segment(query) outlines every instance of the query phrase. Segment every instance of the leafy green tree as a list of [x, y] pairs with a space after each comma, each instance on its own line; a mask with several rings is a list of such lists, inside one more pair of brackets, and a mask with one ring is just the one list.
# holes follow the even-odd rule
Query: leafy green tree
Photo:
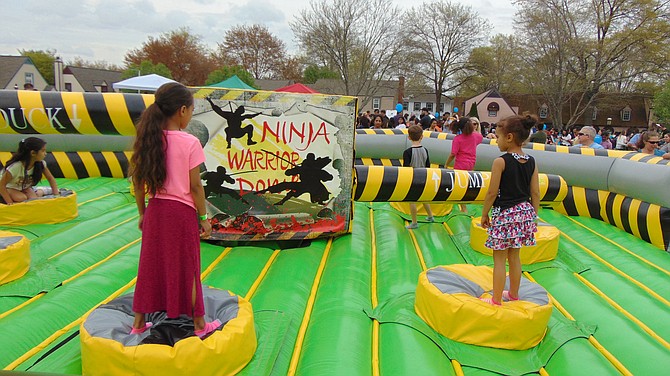
[[173, 79], [172, 74], [165, 64], [161, 63], [155, 64], [148, 60], [144, 60], [139, 64], [130, 64], [128, 68], [122, 72], [122, 78], [125, 79], [133, 77], [151, 74], [156, 74], [168, 78]]
[[48, 84], [53, 85], [55, 81], [54, 74], [54, 62], [56, 58], [56, 50], [18, 50], [19, 54], [30, 58], [39, 72], [44, 77]]
[[319, 66], [315, 64], [310, 64], [304, 71], [303, 75], [303, 79], [304, 83], [309, 84], [313, 84], [319, 79], [335, 79], [340, 78], [340, 75], [336, 72], [324, 66]]
[[220, 82], [229, 78], [236, 75], [245, 83], [255, 88], [255, 80], [252, 74], [246, 70], [242, 66], [236, 65], [234, 66], [225, 66], [213, 71], [208, 75], [205, 85], [211, 85]]
[[[598, 105], [599, 92], [627, 92], [646, 77], [657, 77], [667, 72], [670, 52], [670, 18], [670, 2], [656, 0], [518, 0], [514, 2], [519, 8], [515, 20], [521, 47], [517, 53], [524, 57], [523, 80], [537, 92], [541, 93], [555, 124], [569, 126], [582, 121], [586, 124], [590, 124], [593, 107]], [[563, 118], [563, 108], [570, 107], [570, 114]]]
[[101, 60], [91, 61], [85, 60], [81, 57], [77, 56], [72, 61], [68, 61], [65, 65], [78, 67], [99, 69], [103, 70], [118, 71], [123, 71], [124, 69], [118, 65]]
[[662, 90], [657, 93], [654, 98], [654, 114], [658, 121], [666, 124], [670, 123], [670, 81], [667, 81], [665, 85]]
[[477, 106], [477, 104], [473, 102], [471, 106], [470, 110], [467, 116], [470, 117], [479, 117]]

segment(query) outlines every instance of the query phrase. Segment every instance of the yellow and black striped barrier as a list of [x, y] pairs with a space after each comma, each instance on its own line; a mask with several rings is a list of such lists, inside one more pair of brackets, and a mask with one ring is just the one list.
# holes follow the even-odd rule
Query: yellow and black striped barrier
[[[106, 151], [104, 152], [49, 152], [45, 159], [47, 166], [54, 177], [59, 178], [79, 179], [91, 177], [106, 177], [123, 178], [127, 177], [129, 163], [132, 153], [131, 151], [117, 152]], [[11, 152], [0, 152], [0, 168], [11, 158]]]
[[100, 135], [119, 135], [130, 136], [135, 134], [135, 127], [134, 122], [140, 115], [143, 110], [154, 101], [154, 96], [150, 94], [96, 93], [32, 91], [16, 90], [1, 90], [0, 95], [0, 134], [77, 134]]
[[[490, 178], [490, 172], [465, 171], [437, 168], [420, 168], [385, 166], [364, 166], [356, 165], [355, 172], [354, 200], [365, 202], [448, 202], [452, 203], [473, 202], [483, 202], [488, 189]], [[563, 178], [557, 175], [539, 174], [541, 203], [548, 204], [560, 202], [567, 196], [568, 187]]]
[[556, 206], [557, 211], [567, 215], [588, 217], [598, 219], [617, 227], [664, 250], [668, 248], [670, 241], [670, 208], [648, 203], [637, 199], [606, 191], [570, 186], [567, 195], [560, 205]]
[[316, 93], [308, 96], [298, 93], [269, 91], [236, 89], [213, 87], [194, 87], [194, 98], [199, 99], [210, 97], [219, 100], [231, 101], [237, 103], [248, 103], [277, 102], [289, 104], [299, 99], [301, 103], [315, 106], [338, 107], [350, 107], [355, 108], [357, 104], [357, 97]]
[[[523, 146], [523, 149], [563, 153], [567, 154], [608, 157], [613, 158], [618, 158], [651, 164], [670, 165], [670, 161], [661, 157], [630, 151], [598, 149], [572, 147], [534, 143], [528, 143]], [[356, 129], [357, 135], [402, 135], [407, 136], [407, 129]], [[424, 131], [423, 137], [428, 138], [442, 140], [453, 140], [456, 135], [451, 133]], [[496, 140], [484, 138], [481, 144], [497, 145]]]

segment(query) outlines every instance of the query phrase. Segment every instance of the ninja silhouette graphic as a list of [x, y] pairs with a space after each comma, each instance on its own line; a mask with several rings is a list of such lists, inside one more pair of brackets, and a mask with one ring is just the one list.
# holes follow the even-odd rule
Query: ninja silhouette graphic
[[236, 199], [246, 202], [237, 191], [222, 186], [225, 183], [235, 184], [235, 179], [228, 174], [226, 168], [222, 166], [217, 166], [216, 172], [212, 171], [207, 171], [200, 176], [208, 183], [204, 188], [206, 198], [211, 196], [211, 194], [215, 194], [219, 196], [226, 194]]
[[231, 148], [231, 141], [233, 138], [237, 139], [247, 135], [247, 145], [253, 145], [257, 143], [252, 139], [253, 135], [253, 125], [249, 124], [243, 127], [241, 126], [244, 119], [251, 119], [259, 115], [260, 113], [244, 115], [245, 110], [244, 106], [240, 106], [233, 112], [231, 107], [231, 111], [226, 111], [214, 104], [210, 97], [206, 97], [206, 99], [210, 104], [214, 112], [225, 119], [226, 119], [228, 125], [225, 129], [227, 145], [227, 148]]
[[284, 191], [288, 191], [285, 197], [274, 205], [281, 205], [291, 198], [300, 196], [306, 193], [310, 193], [310, 202], [325, 205], [325, 201], [330, 197], [330, 193], [322, 182], [333, 180], [333, 175], [322, 169], [332, 161], [330, 157], [323, 157], [315, 158], [314, 153], [308, 153], [307, 156], [300, 165], [294, 165], [294, 167], [286, 170], [284, 175], [291, 176], [298, 176], [301, 181], [295, 182], [282, 182], [258, 192], [262, 193], [266, 192], [277, 193]]

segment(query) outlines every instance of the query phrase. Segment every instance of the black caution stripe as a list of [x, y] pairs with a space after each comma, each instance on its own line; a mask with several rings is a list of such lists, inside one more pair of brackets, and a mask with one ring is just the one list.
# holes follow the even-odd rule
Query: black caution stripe
[[601, 220], [667, 251], [670, 241], [670, 209], [629, 197], [611, 192], [601, 191], [570, 186], [568, 190], [568, 194], [562, 202], [562, 212], [568, 215], [589, 217]]
[[153, 102], [153, 96], [134, 94], [108, 93], [93, 93], [18, 91], [5, 90], [0, 92], [0, 134], [78, 134], [135, 135], [135, 122], [146, 107], [146, 103]]
[[106, 177], [123, 178], [127, 177], [128, 163], [130, 152], [53, 152], [47, 154], [45, 161], [52, 175], [57, 178], [63, 178], [78, 179], [92, 177]]
[[[365, 202], [397, 202], [401, 201], [416, 202], [448, 201], [453, 202], [482, 202], [488, 188], [487, 182], [490, 178], [490, 172], [459, 171], [437, 168], [417, 168], [386, 166], [374, 166], [356, 165], [355, 170], [356, 174], [354, 194], [354, 200]], [[540, 179], [543, 185], [549, 185], [541, 187], [540, 191], [546, 193], [541, 198], [541, 202], [560, 202], [568, 191], [563, 178], [550, 176], [545, 179]]]

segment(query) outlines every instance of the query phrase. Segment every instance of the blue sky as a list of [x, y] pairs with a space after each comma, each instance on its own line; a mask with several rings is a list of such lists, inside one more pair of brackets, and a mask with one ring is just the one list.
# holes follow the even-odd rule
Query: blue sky
[[[296, 49], [289, 24], [299, 12], [309, 6], [309, 0], [88, 0], [3, 0], [3, 35], [0, 41], [0, 55], [17, 55], [19, 49], [40, 50], [54, 49], [67, 62], [78, 56], [88, 61], [104, 61], [121, 65], [126, 52], [139, 47], [151, 36], [156, 37], [165, 32], [182, 27], [189, 27], [192, 33], [200, 35], [204, 43], [213, 48], [222, 40], [225, 32], [235, 25], [260, 23], [266, 25], [271, 32], [285, 42], [290, 53]], [[488, 19], [494, 28], [490, 33], [513, 33], [511, 25], [515, 10], [511, 0], [478, 1], [452, 0], [468, 5], [483, 18]], [[393, 4], [403, 8], [421, 4], [404, 0], [392, 0]]]

